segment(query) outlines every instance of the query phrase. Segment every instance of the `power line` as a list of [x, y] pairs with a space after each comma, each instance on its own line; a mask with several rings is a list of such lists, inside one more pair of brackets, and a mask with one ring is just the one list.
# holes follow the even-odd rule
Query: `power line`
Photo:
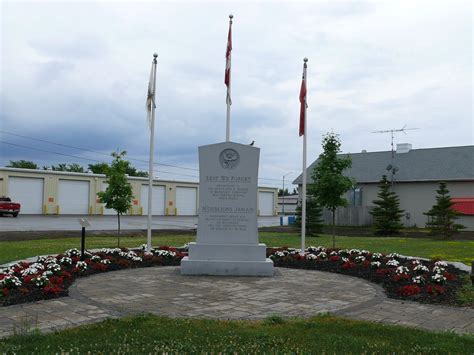
[[[0, 133], [6, 134], [36, 141], [50, 144], [63, 147], [85, 151], [110, 157], [110, 154], [82, 147], [74, 146], [42, 139], [23, 135], [18, 134], [11, 132], [0, 130]], [[41, 151], [80, 159], [94, 161], [99, 162], [103, 162], [98, 160], [74, 156], [63, 153], [59, 153], [50, 151], [42, 150], [38, 148], [29, 147], [27, 146], [17, 145], [17, 146], [29, 149]], [[179, 166], [170, 164], [158, 163], [154, 163], [154, 165], [158, 165], [176, 168], [190, 170], [195, 171], [199, 171], [199, 169]], [[174, 173], [155, 170], [158, 172], [183, 176], [198, 178], [198, 176], [182, 174], [178, 173]], [[148, 164], [149, 160], [145, 160], [127, 157], [128, 160], [135, 161]], [[280, 179], [259, 177], [259, 180], [276, 181], [280, 182]], [[5, 144], [15, 145], [15, 144], [7, 142]]]
[[[110, 154], [81, 147], [64, 144], [50, 141], [33, 137], [27, 136], [1, 130], [0, 132], [6, 134], [36, 141], [55, 145], [68, 148], [80, 150], [85, 151], [110, 157]], [[160, 163], [154, 163], [154, 165], [158, 165], [188, 170], [199, 171], [199, 169], [179, 166], [170, 164]], [[129, 157], [126, 159], [133, 161], [141, 162], [149, 164], [147, 160], [138, 159]]]
[[[92, 161], [101, 163], [102, 161], [94, 159], [77, 156], [58, 152], [36, 148], [28, 146], [18, 144], [4, 141], [0, 141], [0, 143], [9, 145], [23, 148], [48, 153], [64, 156], [70, 157], [74, 158], [88, 161]], [[159, 170], [155, 170], [154, 168], [153, 172], [172, 174], [189, 177], [198, 178], [198, 176], [193, 175], [189, 175], [180, 173], [170, 172]]]
[[[95, 159], [90, 158], [86, 158], [74, 155], [63, 153], [48, 150], [32, 147], [14, 143], [10, 142], [2, 141], [0, 139], [0, 143], [8, 145], [36, 151], [64, 156], [82, 160], [89, 161], [97, 162], [101, 163], [102, 161]], [[180, 173], [170, 172], [161, 170], [157, 170], [153, 169], [153, 172], [160, 173], [189, 177], [195, 178], [199, 178], [199, 176]], [[276, 180], [278, 179], [263, 178], [259, 178], [259, 180]]]

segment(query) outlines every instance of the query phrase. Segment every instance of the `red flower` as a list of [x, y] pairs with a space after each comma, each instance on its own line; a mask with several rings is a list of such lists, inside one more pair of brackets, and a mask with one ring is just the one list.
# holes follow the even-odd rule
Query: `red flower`
[[293, 257], [297, 260], [305, 260], [305, 256], [304, 256], [300, 254], [297, 254]]
[[93, 269], [97, 271], [106, 271], [108, 267], [107, 266], [106, 264], [100, 263], [94, 263], [92, 266]]
[[346, 261], [348, 262], [344, 262], [341, 267], [343, 269], [351, 269], [357, 266], [356, 265], [356, 264], [350, 261]]
[[43, 293], [46, 294], [50, 294], [57, 295], [63, 291], [63, 290], [61, 287], [53, 285], [54, 286], [48, 285], [43, 288]]
[[66, 271], [62, 271], [61, 274], [61, 276], [65, 279], [72, 280], [72, 277], [71, 273], [70, 273]]
[[3, 288], [2, 292], [4, 297], [7, 297], [8, 296], [10, 291], [9, 290], [8, 288]]
[[38, 276], [39, 275], [27, 275], [23, 278], [23, 282], [26, 283], [30, 283], [32, 279]]
[[340, 256], [334, 255], [335, 256], [331, 256], [330, 255], [329, 260], [333, 262], [338, 262], [341, 258]]
[[410, 285], [406, 286], [400, 287], [398, 291], [401, 295], [406, 296], [410, 296], [415, 295], [421, 292], [421, 288], [415, 285]]
[[126, 268], [130, 266], [130, 262], [128, 260], [124, 259], [120, 259], [118, 260], [117, 260], [116, 264], [121, 267]]
[[455, 276], [454, 274], [447, 272], [445, 272], [444, 275], [446, 277], [447, 281], [452, 281], [457, 280], [456, 274]]
[[425, 289], [427, 293], [432, 294], [442, 294], [446, 291], [445, 290], [442, 286], [438, 285], [427, 285]]
[[376, 271], [376, 275], [379, 276], [384, 276], [389, 275], [392, 271], [391, 269], [385, 268], [380, 268], [382, 269], [377, 269]]
[[49, 279], [51, 284], [59, 286], [62, 286], [64, 281], [64, 278], [59, 276], [51, 276]]
[[409, 279], [409, 276], [406, 274], [396, 274], [398, 275], [394, 275], [392, 279], [397, 282], [407, 280]]
[[369, 260], [365, 260], [362, 264], [363, 267], [365, 268], [369, 268], [371, 266], [371, 262]]

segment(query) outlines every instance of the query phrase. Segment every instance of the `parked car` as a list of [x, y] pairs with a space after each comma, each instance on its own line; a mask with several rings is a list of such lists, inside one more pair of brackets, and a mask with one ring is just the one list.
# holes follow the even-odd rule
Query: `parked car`
[[0, 196], [0, 215], [9, 214], [13, 215], [13, 217], [17, 217], [20, 211], [21, 207], [20, 203], [18, 203], [12, 202], [10, 198], [5, 196]]

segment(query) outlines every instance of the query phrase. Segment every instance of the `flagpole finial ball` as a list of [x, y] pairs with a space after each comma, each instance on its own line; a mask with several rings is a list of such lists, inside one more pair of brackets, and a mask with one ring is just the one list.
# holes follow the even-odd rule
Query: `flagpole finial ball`
[[158, 56], [157, 52], [156, 54], [155, 52], [153, 55], [154, 58], [157, 58]]
[[306, 58], [303, 59], [305, 63], [308, 62], [308, 58], [304, 57]]
[[229, 14], [229, 17], [232, 21], [233, 17], [233, 14]]

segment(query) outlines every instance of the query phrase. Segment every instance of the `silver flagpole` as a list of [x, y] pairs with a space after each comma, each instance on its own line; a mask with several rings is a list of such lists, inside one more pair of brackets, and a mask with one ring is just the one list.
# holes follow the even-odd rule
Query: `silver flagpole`
[[147, 227], [147, 251], [150, 252], [151, 250], [151, 236], [152, 214], [152, 198], [153, 176], [154, 147], [154, 136], [155, 114], [156, 80], [156, 74], [157, 60], [158, 54], [154, 53], [153, 56], [153, 97], [151, 105], [151, 111], [150, 134], [150, 141], [149, 164], [149, 176], [148, 199], [148, 204]]
[[306, 73], [307, 69], [307, 63], [308, 59], [304, 57], [304, 63], [303, 74], [306, 90], [304, 101], [304, 124], [303, 147], [303, 171], [302, 194], [302, 212], [301, 235], [301, 254], [304, 254], [305, 246], [306, 222], [306, 185], [307, 181], [306, 162], [307, 133], [307, 117], [306, 119], [307, 113], [307, 77]]
[[[231, 82], [232, 84], [231, 75], [231, 55], [230, 53], [228, 61], [229, 65], [229, 84], [227, 87], [227, 94], [226, 101], [227, 105], [226, 120], [226, 142], [230, 141], [230, 120], [231, 108], [230, 110], [231, 102]], [[229, 16], [229, 30], [231, 29], [233, 16], [231, 13]]]

